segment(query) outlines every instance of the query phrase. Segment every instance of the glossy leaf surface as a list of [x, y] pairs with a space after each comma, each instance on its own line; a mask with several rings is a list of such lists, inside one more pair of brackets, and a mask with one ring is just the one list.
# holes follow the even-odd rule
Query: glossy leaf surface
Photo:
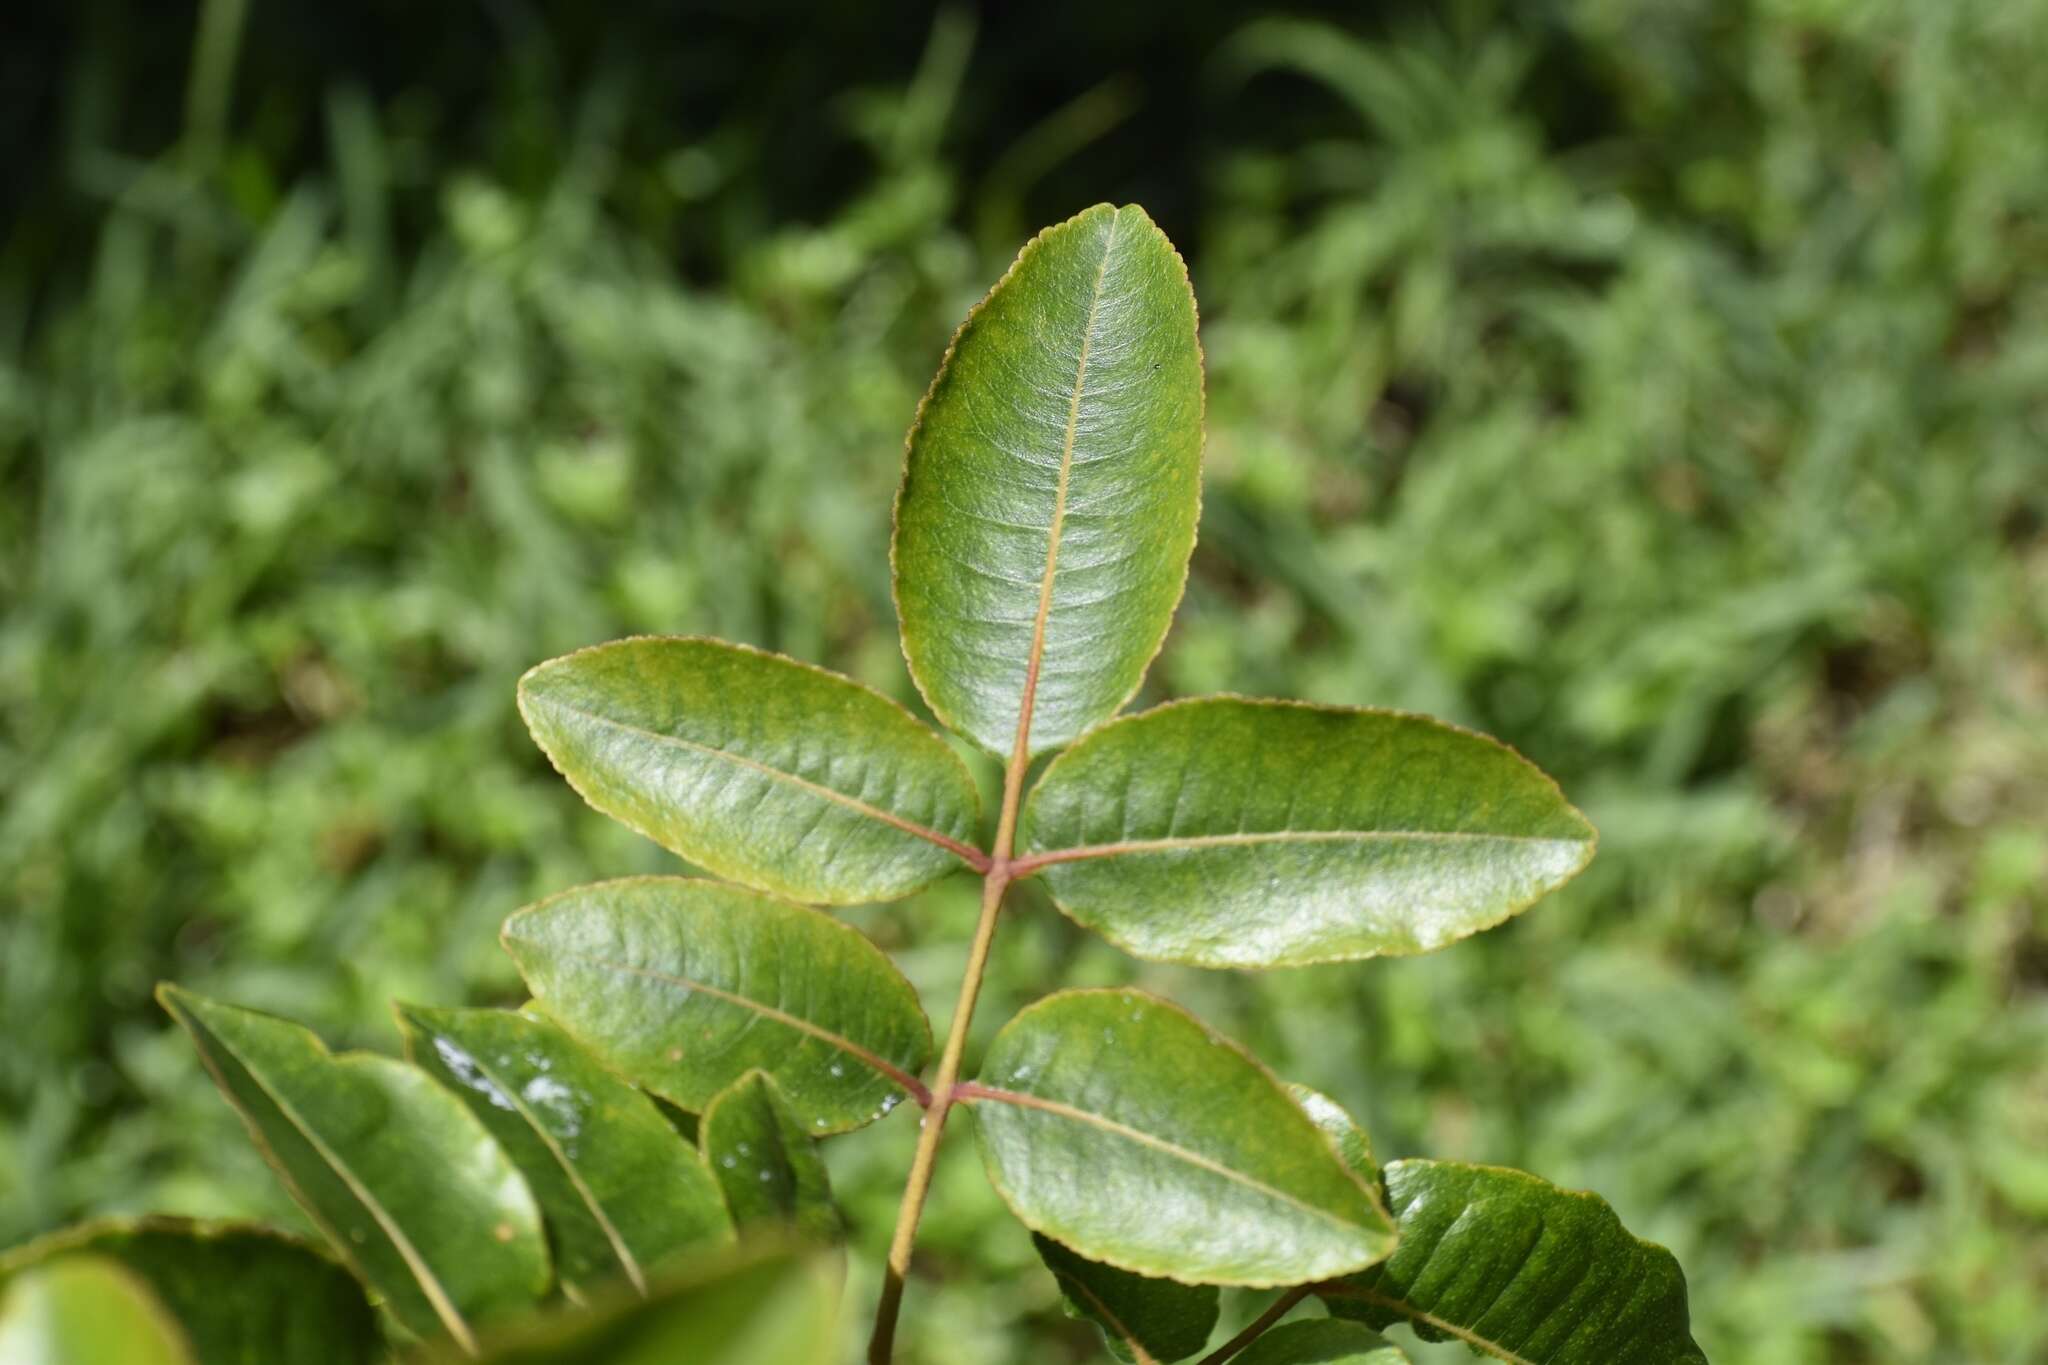
[[333, 1258], [289, 1236], [252, 1225], [152, 1217], [89, 1222], [37, 1240], [0, 1256], [0, 1285], [56, 1259], [87, 1255], [117, 1263], [144, 1284], [204, 1365], [360, 1365], [383, 1358], [382, 1332], [359, 1283]]
[[828, 1174], [812, 1137], [766, 1072], [751, 1072], [715, 1097], [703, 1115], [700, 1132], [704, 1158], [721, 1187], [733, 1220], [742, 1230], [762, 1226], [790, 1228], [808, 1241], [827, 1243], [842, 1235], [843, 1221], [833, 1197]]
[[493, 1134], [525, 1176], [552, 1230], [558, 1273], [565, 1284], [581, 1293], [618, 1278], [644, 1290], [653, 1267], [689, 1247], [730, 1241], [733, 1228], [718, 1187], [698, 1154], [655, 1109], [650, 1099], [610, 1073], [552, 1022], [508, 1011], [400, 1006], [398, 1013], [411, 1059], [462, 1099]]
[[1691, 1338], [1683, 1272], [1668, 1251], [1629, 1235], [1607, 1203], [1592, 1194], [1567, 1191], [1520, 1171], [1429, 1160], [1404, 1160], [1386, 1166], [1384, 1187], [1402, 1239], [1387, 1262], [1324, 1292], [1332, 1312], [1382, 1327], [1405, 1320], [1426, 1340], [1457, 1339], [1487, 1353], [1526, 1365], [1705, 1365], [1705, 1356]]
[[1359, 1323], [1337, 1319], [1317, 1319], [1282, 1324], [1261, 1336], [1245, 1351], [1232, 1358], [1233, 1365], [1408, 1365], [1408, 1355]]
[[1193, 294], [1178, 254], [1140, 208], [1099, 205], [1037, 236], [957, 333], [911, 432], [893, 545], [895, 591], [910, 671], [933, 710], [947, 725], [994, 754], [1010, 755], [1026, 694], [1034, 695], [1028, 746], [1033, 754], [1062, 746], [1127, 702], [1160, 645], [1183, 587], [1198, 512], [1203, 396]]
[[1026, 857], [1080, 849], [1087, 855], [1050, 863], [1043, 871], [1050, 894], [1069, 915], [1140, 957], [1220, 967], [1268, 967], [1429, 951], [1501, 922], [1575, 875], [1592, 856], [1595, 832], [1544, 774], [1496, 741], [1419, 716], [1230, 698], [1175, 703], [1102, 727], [1050, 765], [1027, 803], [1019, 838]]
[[963, 865], [960, 856], [935, 840], [970, 844], [976, 833], [979, 799], [966, 769], [944, 740], [886, 697], [843, 677], [773, 654], [710, 639], [635, 638], [597, 646], [537, 666], [519, 682], [519, 707], [537, 743], [589, 804], [718, 876], [801, 901], [840, 904], [898, 898]]
[[633, 878], [581, 887], [516, 913], [505, 925], [503, 941], [544, 1011], [610, 1068], [689, 1111], [701, 1112], [718, 1092], [756, 1068], [773, 1076], [809, 1132], [822, 1135], [864, 1125], [923, 1089], [914, 1076], [931, 1054], [931, 1032], [913, 989], [888, 959], [859, 933], [822, 913], [709, 881], [677, 878]]
[[977, 1086], [970, 1088], [990, 1180], [1025, 1224], [1087, 1257], [1133, 1271], [1201, 1283], [1259, 1286], [1302, 1283], [1359, 1269], [1386, 1254], [1393, 1234], [1372, 1193], [1343, 1163], [1330, 1140], [1262, 1065], [1178, 1007], [1137, 991], [1101, 990], [1061, 992], [1022, 1011], [991, 1041]]
[[1213, 1286], [1183, 1284], [1172, 1280], [1143, 1276], [1086, 1259], [1042, 1234], [1033, 1234], [1034, 1247], [1057, 1281], [1070, 1314], [1098, 1326], [1111, 1353], [1119, 1359], [1141, 1365], [1179, 1361], [1203, 1350], [1219, 1316], [1219, 1291]]
[[496, 1141], [462, 1102], [417, 1069], [381, 1055], [330, 1053], [309, 1031], [286, 1020], [222, 1004], [166, 984], [158, 998], [194, 1039], [209, 1070], [290, 1192], [343, 1257], [409, 1329], [426, 1337], [445, 1331], [463, 1344], [473, 1340], [472, 1321], [529, 1303], [549, 1286], [550, 1266], [537, 1208], [526, 1184]]
[[7, 1365], [212, 1365], [194, 1355], [180, 1328], [140, 1277], [112, 1259], [89, 1255], [60, 1257], [13, 1277], [0, 1292], [0, 1361]]
[[[834, 1365], [841, 1267], [830, 1256], [754, 1245], [702, 1259], [659, 1281], [649, 1297], [617, 1300], [586, 1312], [554, 1313], [492, 1342], [483, 1353], [487, 1365]], [[461, 1359], [449, 1354], [448, 1365]]]
[[1289, 1084], [1287, 1088], [1290, 1094], [1316, 1124], [1330, 1138], [1347, 1167], [1372, 1189], [1379, 1189], [1381, 1180], [1380, 1168], [1372, 1153], [1368, 1135], [1352, 1116], [1332, 1099], [1321, 1092], [1298, 1084]]

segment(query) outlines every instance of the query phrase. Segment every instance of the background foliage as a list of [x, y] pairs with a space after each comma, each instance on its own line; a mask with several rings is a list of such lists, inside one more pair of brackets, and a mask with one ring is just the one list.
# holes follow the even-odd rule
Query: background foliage
[[[728, 4], [649, 12], [212, 1], [201, 8], [32, 4], [0, 63], [10, 197], [0, 287], [0, 1244], [95, 1210], [292, 1214], [148, 994], [157, 977], [302, 1017], [338, 1040], [397, 1050], [387, 999], [509, 1003], [517, 985], [494, 934], [504, 913], [550, 889], [673, 863], [567, 796], [518, 727], [512, 685], [532, 661], [631, 631], [712, 633], [830, 663], [908, 700], [883, 554], [904, 426], [952, 326], [1029, 229], [1099, 199], [1142, 200], [1189, 256], [1203, 308], [1211, 416], [1205, 513], [1190, 591], [1147, 696], [1225, 689], [1425, 709], [1502, 735], [1560, 778], [1605, 834], [1591, 873], [1525, 918], [1442, 956], [1239, 977], [1141, 966], [1075, 931], [1029, 890], [1005, 926], [980, 1038], [1059, 976], [1158, 987], [1361, 1114], [1381, 1151], [1511, 1162], [1598, 1191], [1688, 1268], [1698, 1337], [1715, 1359], [1746, 1362], [2034, 1361], [2048, 1349], [2048, 144], [2048, 5], [2039, 0], [1554, 1], [1393, 6], [1344, 27], [1214, 5], [1003, 7], [988, 15]], [[1088, 1342], [959, 1141], [942, 1162], [906, 1344], [914, 1358], [998, 1365], [1078, 1354]], [[969, 884], [847, 917], [893, 950], [943, 1019], [974, 910]], [[834, 1177], [876, 1262], [913, 1134], [902, 1118], [834, 1146]]]

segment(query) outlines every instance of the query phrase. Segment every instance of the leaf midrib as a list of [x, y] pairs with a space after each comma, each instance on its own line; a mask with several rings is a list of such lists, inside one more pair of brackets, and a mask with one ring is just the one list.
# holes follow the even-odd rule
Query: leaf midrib
[[1473, 1349], [1513, 1365], [1538, 1365], [1540, 1364], [1479, 1333], [1443, 1319], [1405, 1300], [1353, 1285], [1345, 1284], [1325, 1286], [1319, 1291], [1327, 1297], [1346, 1298], [1367, 1302], [1441, 1331], [1462, 1341]]
[[905, 1070], [838, 1033], [751, 997], [688, 977], [557, 947], [553, 952], [559, 958], [662, 982], [689, 991], [697, 991], [756, 1013], [828, 1044], [866, 1065], [921, 1104], [929, 1104], [929, 1092], [922, 1082]]
[[1087, 1285], [1078, 1276], [1056, 1271], [1055, 1276], [1074, 1293], [1085, 1299], [1106, 1325], [1112, 1328], [1134, 1355], [1131, 1365], [1159, 1365], [1158, 1359], [1149, 1352], [1133, 1330]]
[[984, 1100], [1031, 1108], [1100, 1129], [1161, 1152], [1236, 1183], [1351, 1232], [1370, 1232], [1369, 1228], [1308, 1203], [1261, 1180], [1153, 1134], [1060, 1101], [976, 1083], [960, 1085], [957, 1097], [969, 1103]]
[[537, 702], [606, 727], [655, 742], [689, 750], [748, 768], [940, 847], [972, 865], [984, 859], [978, 850], [937, 830], [914, 822], [830, 787], [734, 751], [639, 726], [557, 698], [541, 695], [534, 698]]
[[1260, 831], [1207, 835], [1176, 836], [1073, 847], [1031, 854], [1017, 861], [1020, 869], [1067, 862], [1157, 852], [1214, 847], [1246, 846], [1270, 843], [1368, 842], [1502, 842], [1522, 844], [1573, 845], [1586, 843], [1584, 839], [1475, 831], [1331, 830], [1302, 830], [1298, 831]]

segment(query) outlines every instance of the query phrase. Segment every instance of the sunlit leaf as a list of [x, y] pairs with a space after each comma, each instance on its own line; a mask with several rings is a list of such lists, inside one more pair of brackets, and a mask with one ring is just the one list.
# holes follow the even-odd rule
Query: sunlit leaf
[[731, 1240], [732, 1226], [718, 1188], [698, 1154], [640, 1092], [607, 1071], [552, 1022], [503, 1010], [398, 1007], [411, 1059], [457, 1094], [494, 1134], [526, 1178], [551, 1228], [559, 1276], [569, 1288], [583, 1293], [615, 1277], [644, 1290], [653, 1267], [688, 1247]]
[[209, 1000], [166, 983], [158, 998], [192, 1036], [208, 1069], [289, 1191], [344, 1258], [407, 1327], [425, 1337], [444, 1331], [465, 1345], [473, 1341], [473, 1321], [530, 1303], [552, 1278], [539, 1213], [527, 1185], [497, 1142], [462, 1102], [416, 1068], [390, 1058], [365, 1054], [331, 1054], [310, 1031], [286, 1020]]
[[1379, 1165], [1373, 1156], [1368, 1135], [1352, 1116], [1327, 1095], [1304, 1085], [1289, 1084], [1286, 1089], [1314, 1122], [1330, 1138], [1347, 1167], [1371, 1188], [1378, 1188], [1381, 1178]]
[[1381, 1327], [1405, 1321], [1426, 1341], [1457, 1339], [1484, 1353], [1531, 1365], [1705, 1365], [1706, 1358], [1691, 1337], [1683, 1272], [1668, 1251], [1630, 1235], [1606, 1202], [1591, 1194], [1567, 1191], [1520, 1171], [1431, 1160], [1402, 1160], [1385, 1167], [1385, 1190], [1400, 1231], [1401, 1243], [1387, 1262], [1321, 1291], [1333, 1312]]
[[852, 680], [779, 656], [710, 639], [636, 638], [600, 645], [542, 664], [520, 680], [519, 705], [534, 738], [575, 789], [594, 807], [720, 876], [797, 900], [836, 904], [894, 899], [962, 866], [976, 832], [979, 799], [967, 770], [943, 740], [894, 702]]
[[212, 1365], [194, 1355], [181, 1329], [142, 1278], [113, 1259], [91, 1255], [62, 1256], [12, 1277], [0, 1292], [0, 1361], [7, 1365]]
[[939, 718], [986, 750], [1008, 756], [1026, 703], [1032, 704], [1027, 748], [1034, 754], [1059, 747], [1127, 702], [1163, 638], [1183, 586], [1198, 511], [1203, 395], [1194, 301], [1183, 262], [1140, 207], [1099, 205], [1037, 236], [958, 332], [913, 426], [897, 511], [892, 563], [905, 651], [914, 679]]
[[1132, 990], [1065, 991], [1027, 1008], [1003, 1028], [989, 1046], [978, 1081], [962, 1095], [975, 1105], [985, 1163], [997, 1190], [1027, 1225], [1089, 1258], [1136, 1272], [1202, 1283], [1260, 1286], [1300, 1283], [1360, 1269], [1387, 1254], [1394, 1234], [1371, 1189], [1344, 1165], [1330, 1140], [1261, 1064], [1176, 1006]]
[[1052, 763], [1028, 798], [1019, 841], [1026, 865], [1042, 864], [1049, 893], [1069, 915], [1141, 957], [1221, 967], [1266, 967], [1429, 951], [1499, 923], [1575, 875], [1593, 855], [1595, 831], [1540, 771], [1493, 740], [1421, 716], [1216, 697], [1168, 705], [1102, 727]]
[[722, 1089], [756, 1068], [772, 1075], [808, 1131], [821, 1135], [859, 1127], [924, 1091], [915, 1075], [931, 1054], [931, 1032], [914, 991], [885, 955], [854, 930], [817, 911], [709, 881], [674, 878], [632, 878], [577, 888], [514, 914], [505, 925], [503, 940], [542, 1008], [610, 1068], [689, 1111], [701, 1112]]
[[1189, 1285], [1162, 1278], [1144, 1276], [1089, 1260], [1041, 1234], [1033, 1234], [1034, 1247], [1057, 1281], [1070, 1314], [1094, 1323], [1101, 1331], [1108, 1348], [1118, 1359], [1143, 1365], [1179, 1361], [1203, 1350], [1219, 1316], [1219, 1291], [1213, 1285]]
[[88, 1255], [115, 1262], [143, 1283], [204, 1365], [262, 1361], [267, 1365], [360, 1365], [383, 1356], [382, 1333], [361, 1285], [333, 1258], [292, 1237], [250, 1224], [196, 1222], [178, 1217], [97, 1220], [55, 1233], [0, 1256], [0, 1285], [59, 1258]]
[[828, 1174], [813, 1139], [767, 1072], [748, 1073], [713, 1099], [702, 1116], [701, 1137], [704, 1158], [724, 1192], [727, 1206], [738, 1227], [777, 1226], [791, 1228], [808, 1240], [825, 1244], [843, 1234], [843, 1222], [832, 1193]]

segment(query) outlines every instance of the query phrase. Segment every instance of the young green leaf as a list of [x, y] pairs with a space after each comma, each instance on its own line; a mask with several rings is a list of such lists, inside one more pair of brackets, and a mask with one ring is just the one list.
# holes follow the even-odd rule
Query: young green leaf
[[1143, 1276], [1084, 1258], [1049, 1238], [1035, 1232], [1032, 1239], [1041, 1259], [1056, 1278], [1070, 1315], [1093, 1323], [1101, 1331], [1110, 1352], [1120, 1360], [1140, 1365], [1162, 1365], [1187, 1358], [1203, 1349], [1219, 1317], [1219, 1291], [1213, 1285], [1187, 1285], [1172, 1280]]
[[661, 1279], [648, 1297], [619, 1299], [591, 1311], [551, 1314], [495, 1338], [484, 1352], [484, 1365], [833, 1365], [842, 1269], [834, 1257], [756, 1242], [698, 1260]]
[[1379, 1188], [1381, 1180], [1380, 1168], [1373, 1155], [1367, 1134], [1351, 1115], [1327, 1095], [1306, 1086], [1291, 1083], [1286, 1087], [1289, 1093], [1317, 1126], [1330, 1138], [1347, 1167], [1372, 1189]]
[[1408, 1357], [1400, 1349], [1359, 1323], [1337, 1319], [1314, 1319], [1280, 1325], [1257, 1339], [1247, 1350], [1232, 1358], [1232, 1365], [1408, 1365]]
[[644, 1292], [651, 1268], [686, 1248], [731, 1240], [733, 1227], [717, 1185], [701, 1159], [644, 1095], [608, 1072], [552, 1022], [502, 1010], [397, 1007], [411, 1060], [459, 1096], [494, 1134], [526, 1178], [553, 1232], [558, 1272], [565, 1286], [580, 1295], [618, 1277]]
[[963, 865], [982, 864], [971, 843], [978, 823], [978, 794], [964, 765], [941, 738], [888, 698], [841, 676], [773, 654], [706, 639], [635, 638], [597, 646], [537, 666], [519, 682], [519, 707], [536, 741], [579, 794], [594, 807], [719, 876], [799, 901], [835, 904], [896, 899]]
[[1160, 645], [1183, 587], [1198, 513], [1203, 394], [1194, 300], [1184, 266], [1171, 245], [1140, 207], [1099, 205], [1037, 236], [957, 333], [911, 430], [891, 558], [905, 654], [919, 688], [941, 721], [994, 754], [1009, 756], [1028, 712], [1028, 753], [1056, 749], [1127, 702]]
[[811, 1137], [767, 1072], [751, 1071], [714, 1098], [703, 1114], [701, 1136], [704, 1158], [722, 1188], [734, 1221], [742, 1230], [762, 1225], [792, 1228], [805, 1239], [822, 1243], [836, 1241], [844, 1232], [842, 1217], [832, 1195], [828, 1173]]
[[365, 1054], [331, 1054], [311, 1032], [287, 1020], [211, 1001], [166, 983], [158, 998], [193, 1038], [208, 1069], [287, 1188], [339, 1252], [407, 1328], [425, 1337], [444, 1331], [466, 1348], [474, 1345], [473, 1321], [532, 1302], [550, 1283], [550, 1266], [538, 1211], [527, 1185], [492, 1136], [463, 1104], [422, 1072], [393, 1059]]
[[1199, 1283], [1265, 1286], [1297, 1284], [1358, 1270], [1388, 1254], [1394, 1234], [1372, 1191], [1345, 1166], [1330, 1140], [1260, 1064], [1175, 1005], [1132, 990], [1064, 991], [1025, 1009], [1000, 1031], [987, 1050], [979, 1083], [962, 1087], [961, 1098], [975, 1104], [985, 1164], [998, 1192], [1025, 1223], [1087, 1257], [1135, 1272]]
[[609, 1067], [687, 1110], [701, 1112], [717, 1093], [753, 1069], [773, 1075], [807, 1130], [817, 1135], [846, 1131], [881, 1117], [906, 1097], [926, 1098], [916, 1074], [931, 1055], [931, 1031], [914, 991], [885, 955], [854, 930], [816, 911], [704, 880], [652, 877], [615, 880], [571, 890], [512, 915], [502, 939], [542, 1009]]
[[1502, 922], [1575, 875], [1592, 856], [1596, 833], [1546, 776], [1506, 747], [1479, 735], [1416, 715], [1213, 697], [1169, 705], [1101, 727], [1051, 764], [1028, 800], [1021, 825], [1022, 871], [1042, 866], [1051, 897], [1072, 917], [1140, 957], [1219, 967], [1269, 967], [1428, 951]]
[[[339, 1263], [309, 1245], [275, 1231], [248, 1224], [206, 1223], [167, 1217], [97, 1220], [49, 1235], [0, 1256], [0, 1287], [38, 1267], [80, 1255], [117, 1263], [146, 1286], [203, 1363], [264, 1361], [268, 1365], [365, 1365], [386, 1355], [376, 1317], [359, 1284]], [[0, 1360], [15, 1360], [0, 1350]]]
[[91, 1255], [63, 1256], [13, 1277], [0, 1294], [0, 1361], [8, 1365], [212, 1365], [196, 1357], [179, 1327], [141, 1278], [114, 1260]]
[[1564, 1190], [1520, 1171], [1430, 1160], [1403, 1160], [1385, 1167], [1385, 1189], [1399, 1226], [1401, 1245], [1385, 1263], [1320, 1291], [1333, 1312], [1381, 1327], [1404, 1320], [1426, 1341], [1458, 1339], [1478, 1351], [1525, 1365], [1705, 1365], [1706, 1358], [1690, 1336], [1685, 1278], [1670, 1252], [1631, 1236], [1607, 1204], [1595, 1195]]

